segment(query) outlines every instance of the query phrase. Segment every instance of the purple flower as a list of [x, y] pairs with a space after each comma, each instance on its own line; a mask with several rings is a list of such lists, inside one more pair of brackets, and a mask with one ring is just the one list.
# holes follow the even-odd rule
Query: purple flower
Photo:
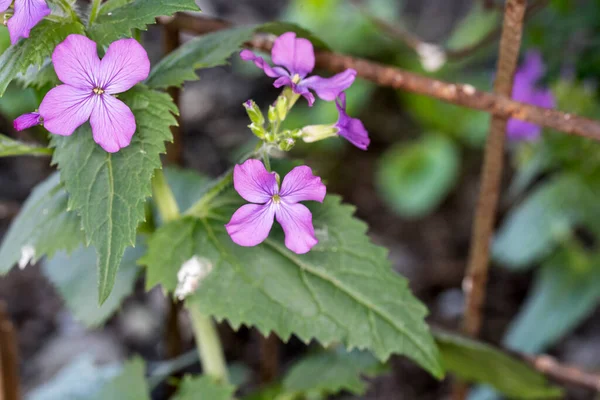
[[308, 166], [299, 166], [290, 171], [283, 180], [280, 191], [275, 172], [268, 173], [261, 161], [251, 159], [234, 167], [234, 186], [236, 190], [244, 199], [253, 204], [247, 204], [239, 208], [233, 215], [229, 223], [225, 226], [232, 239], [236, 244], [248, 247], [258, 245], [266, 239], [276, 218], [285, 233], [285, 244], [287, 248], [298, 254], [307, 253], [318, 241], [315, 235], [312, 223], [312, 215], [308, 208], [297, 202], [310, 200], [323, 202], [326, 192], [326, 188], [319, 177], [315, 177]]
[[351, 68], [330, 78], [324, 78], [316, 75], [306, 78], [309, 73], [313, 71], [315, 64], [315, 56], [312, 43], [308, 39], [296, 38], [296, 33], [288, 32], [278, 37], [275, 41], [272, 50], [272, 61], [276, 66], [272, 67], [260, 57], [248, 50], [244, 50], [239, 54], [244, 61], [253, 61], [257, 67], [262, 68], [266, 75], [272, 78], [277, 78], [274, 83], [274, 87], [290, 86], [295, 93], [304, 96], [307, 100], [311, 107], [315, 100], [314, 95], [308, 90], [313, 90], [322, 100], [333, 101], [343, 91], [353, 84], [357, 72]]
[[360, 119], [352, 118], [346, 114], [346, 95], [342, 91], [336, 100], [336, 106], [339, 113], [339, 117], [337, 122], [334, 126], [337, 130], [337, 134], [343, 137], [357, 147], [363, 150], [367, 150], [370, 141], [368, 133]]
[[[554, 98], [550, 90], [539, 88], [536, 85], [538, 80], [543, 76], [545, 68], [540, 53], [536, 51], [529, 51], [526, 56], [524, 62], [517, 71], [515, 75], [513, 91], [513, 99], [517, 101], [531, 104], [537, 106], [547, 108], [555, 108], [555, 103]], [[508, 135], [511, 140], [533, 140], [538, 138], [541, 132], [541, 127], [532, 123], [515, 119], [509, 119], [507, 127], [507, 131]]]
[[[34, 26], [40, 22], [43, 18], [51, 13], [51, 11], [45, 0], [15, 0], [14, 9], [14, 14], [8, 21], [8, 26], [11, 42], [13, 45], [17, 43], [20, 38], [28, 38], [31, 30]], [[6, 11], [12, 2], [12, 0], [0, 0], [0, 14]]]
[[14, 122], [14, 126], [15, 130], [20, 131], [33, 127], [42, 123], [42, 119], [39, 113], [36, 112], [24, 114], [18, 117]]
[[97, 54], [96, 43], [84, 36], [72, 34], [56, 47], [52, 56], [54, 67], [59, 78], [64, 84], [51, 89], [41, 103], [39, 111], [44, 120], [44, 127], [53, 134], [69, 136], [86, 121], [90, 120], [94, 141], [108, 152], [115, 152], [129, 145], [136, 128], [135, 118], [129, 107], [112, 95], [126, 91], [147, 77], [150, 69], [150, 62], [144, 49], [135, 39], [122, 39], [111, 43], [102, 61]]

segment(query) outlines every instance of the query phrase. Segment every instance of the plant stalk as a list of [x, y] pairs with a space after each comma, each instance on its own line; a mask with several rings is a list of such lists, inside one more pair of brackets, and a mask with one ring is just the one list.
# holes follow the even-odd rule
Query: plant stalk
[[102, 0], [92, 0], [91, 8], [88, 22], [88, 26], [91, 26], [95, 21], [99, 14]]

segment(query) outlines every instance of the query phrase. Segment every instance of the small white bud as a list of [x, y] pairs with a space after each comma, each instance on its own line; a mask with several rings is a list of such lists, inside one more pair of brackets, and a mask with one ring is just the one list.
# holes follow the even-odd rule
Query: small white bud
[[205, 258], [195, 256], [183, 263], [177, 274], [178, 284], [174, 295], [180, 300], [182, 300], [196, 290], [199, 286], [202, 280], [212, 271], [213, 267], [211, 261]]
[[421, 63], [424, 69], [429, 72], [434, 72], [440, 69], [445, 63], [447, 59], [445, 51], [439, 46], [427, 43], [422, 43], [417, 46], [416, 50], [421, 59]]

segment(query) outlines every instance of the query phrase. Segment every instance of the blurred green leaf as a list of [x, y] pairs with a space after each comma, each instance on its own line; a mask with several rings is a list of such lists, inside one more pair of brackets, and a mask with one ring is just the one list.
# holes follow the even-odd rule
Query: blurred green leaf
[[502, 14], [500, 11], [496, 10], [485, 9], [482, 2], [476, 1], [467, 15], [462, 19], [456, 23], [455, 28], [447, 42], [447, 47], [451, 49], [461, 49], [478, 43], [491, 32], [497, 29], [501, 26]]
[[126, 361], [120, 374], [109, 381], [95, 394], [86, 398], [90, 400], [107, 400], [111, 399], [120, 400], [150, 400], [147, 385], [145, 381], [145, 370], [144, 361], [137, 357], [130, 360]]
[[54, 173], [44, 181], [35, 187], [18, 215], [13, 221], [0, 246], [0, 275], [7, 273], [17, 262], [22, 262], [23, 268], [29, 261], [35, 262], [45, 255], [50, 257], [59, 250], [70, 252], [77, 248], [83, 241], [83, 234], [79, 217], [68, 208], [68, 197], [60, 181], [59, 173]]
[[143, 240], [139, 238], [136, 247], [127, 249], [121, 262], [115, 281], [115, 287], [105, 303], [99, 306], [96, 297], [89, 294], [96, 292], [98, 282], [96, 265], [97, 261], [96, 250], [92, 247], [80, 247], [69, 256], [64, 252], [59, 252], [50, 260], [44, 263], [43, 268], [44, 274], [57, 289], [61, 295], [65, 303], [76, 319], [88, 327], [95, 327], [102, 324], [118, 309], [125, 298], [132, 293], [139, 270], [136, 261], [145, 251]]
[[347, 391], [353, 394], [361, 395], [367, 391], [367, 385], [362, 377], [373, 377], [389, 370], [369, 353], [357, 351], [347, 352], [342, 348], [331, 351], [323, 351], [306, 356], [294, 364], [283, 379], [282, 387], [285, 392], [293, 393], [299, 397], [304, 394], [311, 393], [317, 393], [322, 396], [328, 396], [337, 394], [342, 391]]
[[513, 358], [489, 345], [459, 336], [439, 331], [435, 331], [434, 335], [440, 350], [445, 368], [467, 382], [487, 383], [493, 386], [499, 391], [511, 398], [526, 399], [543, 399], [562, 398], [562, 389], [550, 385], [544, 375], [528, 366], [521, 361]]
[[298, 37], [310, 40], [315, 49], [330, 50], [330, 47], [325, 42], [310, 31], [295, 23], [282, 21], [274, 21], [276, 22], [271, 22], [260, 25], [256, 30], [257, 32], [266, 33], [270, 33], [277, 36], [287, 32], [295, 32]]
[[599, 214], [600, 210], [596, 204], [597, 198], [591, 188], [578, 176], [571, 174], [564, 174], [555, 177], [539, 186], [520, 204], [511, 211], [502, 224], [492, 246], [492, 251], [494, 259], [505, 266], [514, 269], [524, 269], [531, 266], [533, 262], [550, 253], [557, 243], [570, 234], [573, 225], [583, 220], [595, 210], [595, 214]]
[[27, 155], [40, 156], [48, 156], [52, 154], [52, 149], [46, 147], [42, 147], [21, 142], [13, 139], [4, 135], [0, 134], [0, 157], [17, 156]]
[[377, 173], [377, 188], [391, 207], [401, 215], [405, 217], [420, 217], [429, 213], [442, 202], [455, 183], [459, 174], [460, 160], [459, 152], [452, 141], [442, 136], [428, 136], [418, 141], [408, 144], [400, 143], [391, 148], [382, 156]]
[[175, 400], [231, 400], [235, 391], [235, 387], [231, 385], [216, 382], [212, 378], [205, 376], [194, 377], [186, 374], [181, 382], [177, 392], [173, 398]]
[[[590, 259], [581, 259], [585, 255], [580, 254], [580, 250], [564, 249], [545, 261], [541, 269], [537, 271], [533, 286], [521, 310], [509, 328], [504, 340], [505, 345], [512, 349], [532, 353], [543, 352], [573, 330], [581, 321], [593, 312], [597, 305], [600, 298], [600, 256], [596, 255]], [[578, 267], [582, 262], [588, 265]]]
[[182, 213], [186, 211], [205, 193], [212, 181], [209, 177], [204, 176], [193, 170], [174, 167], [166, 167], [164, 170], [164, 174], [167, 182], [172, 191], [180, 210]]

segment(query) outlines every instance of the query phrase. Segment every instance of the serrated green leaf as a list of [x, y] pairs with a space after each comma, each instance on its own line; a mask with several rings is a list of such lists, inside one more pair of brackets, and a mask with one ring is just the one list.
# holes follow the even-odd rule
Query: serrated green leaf
[[214, 381], [210, 376], [204, 376], [194, 377], [186, 374], [181, 382], [177, 391], [174, 397], [174, 400], [196, 400], [200, 399], [221, 400], [231, 400], [235, 391], [235, 387], [231, 385], [221, 383]]
[[[512, 349], [530, 353], [536, 353], [544, 351], [562, 338], [573, 329], [596, 308], [600, 299], [600, 257], [596, 256], [592, 259], [578, 260], [581, 255], [573, 254], [568, 250], [563, 250], [545, 262], [542, 268], [537, 271], [533, 288], [529, 294], [521, 310], [508, 329], [503, 344]], [[580, 261], [589, 262], [588, 268], [576, 268]]]
[[132, 2], [123, 4], [122, 6], [117, 8], [103, 7], [100, 15], [92, 26], [87, 30], [91, 39], [102, 45], [107, 45], [120, 38], [132, 36], [132, 29], [146, 30], [148, 25], [155, 23], [156, 16], [169, 16], [177, 12], [184, 11], [200, 11], [194, 0], [133, 0]]
[[180, 86], [186, 81], [200, 79], [195, 71], [202, 68], [209, 68], [226, 64], [229, 57], [240, 49], [244, 43], [251, 38], [255, 29], [251, 27], [240, 27], [216, 32], [198, 37], [189, 41], [162, 59], [152, 70], [146, 82], [148, 86], [155, 88], [165, 88], [173, 86]]
[[503, 265], [515, 269], [524, 269], [531, 266], [533, 262], [548, 254], [560, 240], [570, 233], [572, 226], [576, 223], [583, 220], [590, 210], [595, 209], [596, 198], [589, 186], [576, 175], [560, 175], [536, 188], [532, 194], [517, 207], [512, 210], [502, 225], [492, 246], [492, 251], [494, 259]]
[[377, 186], [384, 198], [399, 214], [405, 217], [421, 217], [431, 212], [446, 196], [458, 177], [460, 159], [458, 150], [452, 141], [442, 136], [431, 136], [409, 145], [400, 144], [391, 148], [381, 159], [377, 174]]
[[366, 224], [352, 217], [353, 207], [341, 204], [339, 196], [328, 195], [323, 205], [312, 205], [313, 220], [319, 244], [306, 255], [297, 255], [287, 250], [283, 243], [283, 231], [278, 227], [274, 228], [270, 237], [261, 245], [250, 248], [234, 245], [223, 227], [240, 202], [239, 195], [230, 189], [215, 200], [216, 205], [204, 219], [189, 217], [164, 225], [148, 241], [148, 252], [141, 261], [147, 266], [147, 288], [161, 283], [165, 290], [174, 290], [177, 283], [177, 273], [183, 263], [196, 255], [212, 265], [212, 272], [201, 282], [199, 290], [188, 299], [188, 307], [197, 307], [219, 319], [227, 319], [235, 329], [243, 324], [256, 326], [264, 335], [273, 330], [286, 341], [292, 333], [305, 341], [315, 338], [325, 345], [340, 341], [348, 348], [369, 349], [384, 361], [393, 353], [403, 354], [413, 359], [437, 377], [443, 376], [434, 342], [423, 319], [427, 313], [426, 309], [411, 293], [404, 278], [392, 271], [385, 249], [372, 244], [366, 234]]
[[31, 87], [37, 89], [41, 89], [44, 87], [51, 87], [60, 84], [60, 82], [57, 76], [52, 63], [50, 59], [48, 59], [39, 67], [30, 67], [26, 73], [22, 74], [17, 77], [17, 82], [26, 87]]
[[60, 293], [66, 305], [76, 319], [91, 328], [102, 324], [118, 309], [125, 298], [132, 293], [139, 270], [137, 263], [138, 258], [145, 252], [144, 241], [139, 238], [135, 248], [128, 248], [125, 252], [116, 276], [116, 282], [113, 290], [105, 303], [99, 306], [95, 296], [90, 296], [97, 288], [96, 270], [97, 260], [96, 250], [92, 247], [80, 247], [69, 256], [64, 252], [59, 252], [50, 260], [44, 263], [43, 268], [44, 275], [50, 280]]
[[287, 32], [292, 32], [296, 33], [297, 37], [308, 39], [313, 44], [314, 48], [324, 50], [330, 50], [330, 47], [325, 42], [310, 31], [295, 23], [282, 21], [276, 21], [263, 24], [257, 27], [255, 31], [262, 33], [270, 33], [274, 35], [279, 36]]
[[560, 388], [550, 385], [544, 375], [528, 366], [521, 361], [513, 358], [489, 345], [459, 336], [437, 331], [434, 335], [438, 344], [445, 368], [467, 382], [487, 383], [493, 386], [499, 391], [511, 398], [526, 399], [543, 399], [562, 398], [562, 392]]
[[22, 142], [13, 139], [4, 135], [0, 134], [0, 157], [17, 156], [25, 155], [42, 156], [47, 156], [52, 154], [52, 150], [49, 148], [32, 145]]
[[369, 353], [356, 351], [348, 353], [342, 349], [332, 351], [325, 351], [309, 355], [294, 364], [283, 379], [282, 387], [285, 391], [301, 395], [307, 393], [316, 392], [325, 396], [334, 395], [342, 391], [348, 391], [356, 395], [364, 394], [368, 387], [362, 377], [373, 377], [388, 370]]
[[106, 400], [110, 399], [127, 400], [150, 400], [147, 385], [145, 379], [145, 368], [143, 359], [136, 357], [126, 361], [120, 374], [103, 386], [101, 390], [92, 396], [88, 397], [89, 400]]
[[130, 145], [116, 153], [107, 153], [93, 141], [90, 125], [86, 123], [71, 136], [67, 137], [52, 135], [51, 144], [55, 149], [53, 163], [58, 164], [61, 171], [61, 178], [69, 194], [69, 205], [81, 215], [83, 229], [86, 234], [87, 244], [92, 244], [98, 252], [99, 298], [101, 303], [107, 298], [113, 287], [116, 273], [126, 247], [134, 245], [137, 227], [145, 218], [144, 205], [147, 197], [151, 196], [151, 180], [155, 169], [161, 168], [160, 154], [165, 152], [165, 142], [172, 139], [170, 127], [177, 124], [174, 116], [178, 111], [168, 94], [149, 90], [143, 87], [139, 87], [119, 97], [132, 109], [136, 119], [137, 129]]
[[29, 39], [19, 41], [16, 45], [9, 47], [0, 57], [0, 96], [2, 96], [11, 81], [20, 73], [25, 74], [31, 66], [36, 67], [41, 66], [52, 53], [55, 47], [61, 42], [70, 34], [84, 34], [84, 27], [80, 22], [74, 21], [56, 22], [48, 20], [44, 20], [31, 30]]
[[32, 263], [44, 256], [52, 256], [57, 250], [73, 251], [83, 241], [80, 226], [80, 220], [74, 212], [68, 212], [67, 202], [68, 197], [59, 180], [59, 174], [55, 173], [37, 186], [25, 203], [20, 213], [12, 223], [0, 247], [0, 275], [8, 272], [22, 257], [24, 253], [33, 253]]

